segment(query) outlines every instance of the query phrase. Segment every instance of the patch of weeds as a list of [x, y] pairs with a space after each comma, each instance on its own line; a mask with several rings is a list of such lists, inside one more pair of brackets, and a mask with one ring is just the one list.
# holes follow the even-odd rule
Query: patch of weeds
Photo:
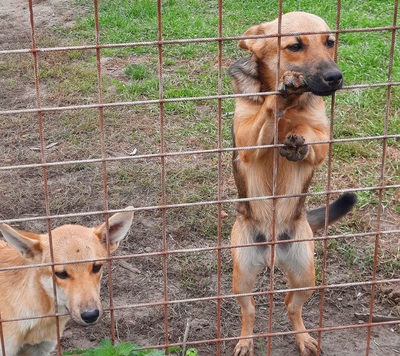
[[[375, 248], [372, 242], [362, 247], [358, 246], [357, 249], [355, 246], [349, 247], [349, 245], [343, 246], [339, 249], [341, 252], [345, 251], [344, 257], [348, 258], [347, 262], [349, 266], [358, 266], [362, 275], [370, 275], [372, 272], [374, 261]], [[382, 242], [378, 250], [377, 261], [377, 272], [381, 278], [395, 278], [399, 276], [400, 267], [399, 250], [396, 252], [391, 249], [383, 248], [384, 243]]]
[[65, 168], [65, 172], [70, 174], [71, 172], [72, 174], [74, 173], [87, 171], [90, 166], [87, 164], [74, 164], [72, 165], [67, 165]]
[[119, 193], [123, 195], [128, 193], [126, 191], [128, 188], [130, 194], [133, 189], [138, 190], [147, 196], [147, 197], [153, 201], [149, 204], [156, 204], [161, 193], [161, 189], [160, 184], [161, 174], [158, 169], [154, 169], [154, 165], [158, 167], [158, 162], [151, 161], [139, 163], [134, 161], [131, 162], [127, 162], [123, 164], [109, 164], [109, 170], [110, 174], [108, 182], [111, 188], [110, 194], [114, 194]]
[[392, 235], [388, 234], [383, 234], [380, 239], [378, 261], [378, 271], [389, 278], [400, 278], [400, 242], [396, 234]]
[[125, 74], [134, 80], [142, 80], [149, 77], [150, 75], [147, 65], [139, 64], [137, 65], [128, 65], [125, 69]]
[[6, 80], [7, 88], [21, 85], [21, 80], [30, 82], [31, 84], [33, 81], [33, 69], [31, 55], [29, 54], [11, 54], [9, 55], [4, 55], [0, 57], [0, 70], [2, 74], [1, 78], [1, 82]]
[[117, 92], [121, 95], [127, 100], [153, 100], [159, 98], [159, 81], [158, 76], [151, 72], [147, 69], [142, 66], [138, 65], [136, 66], [128, 66], [124, 72], [132, 79], [129, 83], [118, 81], [120, 80], [113, 80], [113, 84], [117, 87]]
[[315, 274], [315, 280], [317, 285], [319, 285], [322, 281], [322, 251], [319, 247], [320, 243], [315, 245], [316, 249], [316, 253], [314, 258]]
[[[170, 66], [165, 69], [164, 78], [164, 94], [165, 98], [194, 97], [209, 96], [217, 93], [217, 68], [212, 65], [213, 59], [204, 58], [204, 61], [192, 60], [182, 61], [178, 62], [172, 69]], [[172, 58], [175, 58], [172, 53]]]
[[167, 194], [172, 203], [188, 203], [205, 200], [215, 200], [217, 197], [216, 184], [211, 182], [216, 182], [217, 177], [216, 175], [216, 171], [199, 164], [187, 165], [187, 161], [182, 164], [181, 168], [177, 167], [168, 169], [166, 183], [167, 181]]
[[[167, 355], [164, 351], [156, 349], [143, 349], [139, 346], [135, 344], [129, 343], [122, 343], [116, 346], [112, 344], [111, 340], [107, 339], [102, 339], [98, 345], [89, 349], [85, 350], [80, 350], [80, 349], [69, 351], [63, 352], [63, 356], [73, 355], [96, 356], [162, 356]], [[183, 348], [177, 347], [170, 347], [167, 354], [174, 355], [180, 355]], [[192, 348], [187, 350], [186, 351], [185, 356], [197, 356], [197, 350]]]
[[321, 184], [317, 184], [313, 186], [313, 191], [316, 192], [321, 192], [325, 190], [325, 187]]
[[347, 242], [341, 243], [337, 250], [344, 260], [348, 265], [352, 265], [358, 263], [359, 261], [359, 254], [357, 249], [354, 245]]
[[89, 51], [84, 53], [77, 51], [68, 52], [60, 51], [61, 52], [43, 53], [39, 59], [39, 78], [47, 85], [48, 89], [53, 95], [53, 100], [57, 100], [60, 105], [79, 103], [83, 98], [85, 103], [97, 99], [97, 75], [95, 62], [87, 61]]
[[[195, 297], [200, 297], [207, 296], [214, 291], [212, 291], [212, 285], [213, 287], [211, 276], [212, 270], [205, 257], [205, 254], [191, 253], [192, 254], [179, 255], [175, 256], [175, 261], [179, 264], [175, 272], [182, 288], [188, 295]], [[210, 261], [214, 260], [212, 257]]]
[[340, 244], [338, 239], [329, 239], [328, 242], [328, 248], [329, 250], [337, 252], [338, 248], [339, 248]]
[[[361, 276], [369, 276], [372, 272], [374, 260], [375, 249], [374, 240], [371, 239], [362, 245], [358, 244], [355, 240], [351, 241], [342, 241], [338, 243], [336, 250], [337, 255], [345, 264], [353, 269], [353, 275], [357, 276], [356, 269]], [[378, 251], [377, 259], [378, 259], [377, 271], [382, 278], [392, 278], [400, 270], [400, 263], [398, 257], [398, 251], [397, 254], [393, 251], [386, 251], [381, 246]]]
[[379, 261], [378, 269], [390, 278], [392, 278], [392, 276], [396, 276], [396, 278], [398, 278], [400, 269], [400, 260], [399, 251], [396, 256], [396, 254], [384, 256], [381, 256], [380, 260]]
[[[170, 125], [166, 124], [166, 129], [172, 129], [173, 133], [171, 133], [175, 136], [181, 134], [190, 135], [193, 133], [189, 130], [185, 130], [186, 126], [192, 121], [196, 120], [200, 113], [201, 109], [204, 105], [196, 105], [196, 103], [192, 101], [186, 101], [188, 102], [180, 101], [175, 102], [165, 103], [164, 107], [165, 113], [171, 116], [175, 119], [178, 114], [182, 121], [187, 120], [181, 125], [174, 125], [175, 122]], [[169, 141], [173, 141], [172, 137], [169, 137]]]
[[[336, 264], [338, 262], [341, 267], [345, 266], [351, 270], [351, 275], [352, 281], [359, 281], [366, 276], [370, 276], [372, 272], [374, 259], [374, 242], [372, 238], [369, 238], [362, 246], [356, 238], [347, 238], [345, 239], [329, 239], [327, 244], [328, 256], [328, 264], [332, 263]], [[316, 282], [321, 284], [322, 274], [322, 268], [324, 243], [319, 241], [315, 245], [315, 252], [316, 250], [315, 260]], [[385, 274], [388, 276], [395, 271], [390, 267], [385, 271], [382, 270], [382, 266], [387, 266], [387, 264], [383, 257], [383, 252], [379, 251], [378, 259], [379, 263], [378, 269], [382, 276]], [[390, 253], [388, 257], [392, 256]]]
[[[370, 83], [372, 76], [376, 82], [387, 80], [388, 74], [389, 57], [391, 41], [391, 35], [390, 31], [381, 31], [383, 32], [366, 33], [356, 33], [340, 34], [340, 41], [339, 67], [343, 68], [344, 79], [345, 77], [348, 84], [357, 83]], [[361, 46], [368, 54], [368, 56], [359, 56]], [[364, 68], [367, 70], [359, 70], [359, 68]], [[396, 68], [395, 72], [399, 72]]]
[[379, 155], [378, 154], [373, 143], [367, 142], [345, 142], [343, 143], [335, 143], [333, 146], [333, 152], [335, 159], [344, 160], [349, 160], [354, 157], [375, 158]]
[[[338, 93], [336, 103], [334, 130], [334, 138], [341, 138], [364, 137], [379, 136], [384, 134], [385, 122], [385, 109], [387, 92], [387, 88], [370, 88], [366, 89], [360, 89]], [[389, 132], [393, 132], [393, 127], [395, 124], [396, 112], [392, 110], [389, 114]], [[396, 96], [396, 91], [393, 91], [393, 95]], [[373, 141], [365, 141], [368, 142], [375, 142]]]
[[166, 58], [164, 61], [163, 65], [167, 67], [172, 66], [170, 67], [177, 65], [177, 61], [175, 59], [171, 58]]
[[[379, 198], [378, 191], [373, 190], [370, 190], [366, 191], [361, 191], [357, 192], [357, 195], [359, 199], [357, 204], [361, 207], [365, 207], [369, 205], [378, 205], [380, 201]], [[387, 207], [391, 205], [392, 203], [391, 201], [396, 197], [390, 195], [390, 190], [387, 190], [388, 194], [383, 195], [381, 202], [383, 207]]]
[[[72, 111], [68, 111], [62, 114], [63, 115], [56, 120], [57, 125], [46, 125], [46, 129], [52, 127], [51, 131], [49, 130], [48, 135], [54, 140], [59, 141], [63, 141], [70, 146], [84, 150], [91, 150], [95, 145], [97, 150], [99, 149], [98, 142], [99, 144], [100, 131], [98, 114], [95, 110], [86, 109], [88, 110]], [[46, 116], [46, 123], [49, 122], [54, 121], [54, 117], [50, 116]]]
[[[184, 230], [185, 240], [192, 240], [193, 246], [204, 247], [204, 243], [211, 241], [216, 241], [218, 216], [217, 215], [217, 208], [214, 206], [191, 206], [193, 207], [175, 208], [170, 210], [168, 217]], [[229, 228], [225, 230], [226, 235], [230, 233]]]
[[259, 344], [260, 355], [262, 355], [262, 356], [267, 354], [267, 343], [265, 339], [263, 338], [259, 338], [257, 339]]

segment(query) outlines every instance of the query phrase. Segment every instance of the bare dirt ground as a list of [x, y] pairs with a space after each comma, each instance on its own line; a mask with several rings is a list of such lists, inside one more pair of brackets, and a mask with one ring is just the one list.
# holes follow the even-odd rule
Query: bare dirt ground
[[[163, 257], [145, 255], [162, 250], [160, 212], [155, 209], [150, 211], [141, 211], [137, 214], [130, 236], [121, 246], [118, 255], [145, 254], [141, 257], [125, 259], [123, 265], [113, 261], [112, 268], [115, 333], [117, 342], [133, 342], [144, 346], [164, 344], [165, 338], [164, 306], [130, 308], [125, 306], [164, 301]], [[217, 287], [217, 251], [176, 253], [167, 258], [167, 288], [169, 300], [184, 300], [168, 306], [168, 338], [171, 343], [182, 342], [188, 319], [190, 324], [187, 342], [215, 339], [217, 330], [216, 317], [217, 305], [215, 301], [184, 301], [185, 299], [216, 296]], [[325, 293], [323, 327], [351, 326], [352, 328], [322, 332], [322, 339], [325, 355], [356, 356], [366, 354], [367, 330], [360, 318], [355, 318], [355, 313], [364, 314], [369, 312], [371, 288], [365, 285], [327, 289]], [[63, 214], [101, 210], [103, 202], [102, 169], [100, 164], [77, 164], [50, 168], [48, 174], [52, 214]], [[86, 111], [44, 114], [46, 144], [50, 145], [46, 153], [48, 162], [100, 157], [96, 112]], [[159, 161], [142, 159], [127, 163], [110, 163], [107, 167], [110, 208], [115, 209], [131, 205], [138, 207], [158, 204], [160, 195]], [[1, 172], [1, 186], [0, 220], [13, 219], [45, 215], [42, 171], [34, 168], [22, 169]], [[39, 163], [37, 119], [36, 114], [0, 115], [0, 165], [5, 166]], [[169, 250], [199, 248], [216, 245], [216, 238], [202, 238], [207, 229], [215, 229], [217, 208], [207, 206], [167, 211], [167, 241]], [[115, 157], [136, 149], [141, 153], [147, 153], [148, 141], [153, 140], [151, 123], [157, 115], [150, 108], [143, 111], [139, 120], [129, 108], [117, 108], [106, 123], [107, 137], [107, 152]], [[36, 107], [31, 54], [0, 54], [0, 110]], [[27, 0], [0, 0], [0, 50], [30, 48], [29, 16]], [[34, 1], [36, 33], [40, 43], [57, 28], [59, 38], [63, 30], [72, 26], [77, 15], [76, 10], [69, 0]], [[110, 314], [106, 313], [104, 319], [94, 327], [84, 328], [70, 323], [62, 338], [62, 350], [83, 349], [96, 345], [102, 338], [110, 336]], [[327, 284], [367, 281], [372, 277], [360, 264], [348, 262], [337, 252], [328, 254], [326, 274]], [[400, 355], [400, 330], [398, 325], [371, 327], [370, 356]], [[182, 159], [175, 158], [167, 161], [167, 168], [178, 175], [186, 165], [192, 165], [201, 179], [191, 179], [184, 188], [186, 194], [196, 185], [206, 188], [208, 181], [206, 165], [215, 164], [215, 159], [195, 157]], [[375, 289], [374, 314], [399, 318], [400, 289], [395, 283]], [[223, 298], [221, 302], [221, 337], [226, 338], [237, 337], [240, 332], [240, 309], [233, 298]], [[347, 222], [332, 229], [333, 234], [339, 234], [342, 227], [370, 232], [376, 226], [375, 211], [363, 206]], [[274, 295], [273, 331], [284, 332], [291, 330], [281, 294]], [[297, 355], [293, 335], [272, 337], [272, 355]], [[62, 97], [61, 93], [53, 93], [44, 81], [41, 85], [42, 104], [51, 106], [67, 105], [84, 99]], [[221, 295], [231, 294], [231, 260], [229, 250], [225, 249], [221, 253]], [[319, 321], [320, 295], [317, 291], [305, 306], [304, 317], [307, 328], [316, 328]], [[256, 333], [268, 332], [268, 295], [256, 297], [257, 306]], [[104, 74], [124, 80], [123, 59], [104, 59]], [[230, 170], [229, 157], [223, 157], [224, 177], [223, 196], [227, 198], [236, 196]], [[388, 207], [384, 212], [381, 228], [388, 231], [399, 228], [399, 215]], [[228, 236], [234, 217], [234, 206], [227, 204], [223, 207], [229, 215], [222, 223], [224, 246], [229, 244]], [[395, 254], [399, 236], [383, 234], [381, 244], [383, 253]], [[215, 342], [195, 344], [200, 355], [216, 355]], [[39, 220], [19, 224], [22, 229], [45, 231], [45, 222]], [[96, 224], [101, 218], [92, 216], [73, 219], [72, 223]], [[231, 355], [235, 341], [221, 342], [221, 355]], [[266, 291], [269, 285], [269, 274], [265, 273], [257, 286], [257, 291]], [[109, 289], [106, 275], [103, 279], [102, 291], [105, 307], [109, 302]], [[266, 338], [255, 339], [257, 355], [261, 355], [267, 344]], [[277, 270], [275, 290], [286, 288], [281, 275]], [[355, 245], [373, 243], [373, 238], [365, 237], [361, 241], [354, 238], [349, 242]], [[132, 131], [139, 130], [150, 135], [132, 139]], [[321, 260], [322, 246], [317, 244], [317, 259]], [[398, 151], [392, 150], [388, 154], [398, 161]], [[341, 179], [344, 172], [339, 169], [333, 178]], [[188, 144], [199, 145], [199, 138], [192, 138]], [[93, 97], [83, 98], [89, 102], [96, 100], [95, 88]], [[357, 187], [357, 182], [346, 178], [348, 184]], [[398, 272], [384, 278], [400, 278]], [[68, 219], [56, 219], [55, 225], [63, 223]], [[183, 188], [177, 187], [175, 194], [179, 195]], [[381, 264], [379, 271], [386, 270]]]

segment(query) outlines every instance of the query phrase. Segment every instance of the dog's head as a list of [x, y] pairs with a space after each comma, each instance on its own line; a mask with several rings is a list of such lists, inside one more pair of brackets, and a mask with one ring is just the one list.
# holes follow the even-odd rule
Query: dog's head
[[[317, 16], [302, 12], [290, 12], [281, 17], [281, 35], [280, 45], [278, 49], [278, 19], [249, 28], [242, 36], [250, 36], [265, 35], [273, 37], [242, 39], [239, 43], [240, 47], [251, 51], [260, 77], [260, 81], [264, 86], [263, 90], [276, 90], [276, 76], [278, 67], [280, 79], [287, 70], [301, 73], [305, 78], [307, 89], [316, 95], [323, 96], [333, 94], [336, 90], [341, 88], [343, 83], [342, 74], [333, 60], [335, 48], [335, 37], [329, 33], [330, 29], [324, 20]], [[265, 87], [265, 83], [274, 83], [272, 87]]]
[[[0, 229], [9, 244], [19, 251], [29, 263], [50, 263], [54, 260], [54, 277], [51, 267], [38, 267], [38, 281], [50, 298], [54, 298], [53, 283], [53, 276], [55, 282], [57, 298], [58, 313], [68, 312], [73, 320], [77, 323], [83, 325], [93, 324], [99, 320], [103, 312], [100, 297], [100, 281], [103, 270], [104, 259], [108, 254], [108, 248], [111, 253], [116, 250], [120, 242], [126, 235], [131, 225], [134, 214], [131, 210], [115, 214], [108, 219], [108, 224], [104, 223], [94, 228], [77, 225], [63, 225], [51, 231], [51, 245], [48, 234], [39, 235], [30, 232], [18, 231], [5, 224], [0, 224]], [[83, 260], [91, 260], [84, 262], [68, 263]]]

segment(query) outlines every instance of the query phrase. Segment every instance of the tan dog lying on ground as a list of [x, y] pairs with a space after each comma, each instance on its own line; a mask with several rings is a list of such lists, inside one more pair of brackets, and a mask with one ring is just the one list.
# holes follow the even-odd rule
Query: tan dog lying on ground
[[[109, 234], [105, 223], [93, 228], [76, 225], [64, 225], [51, 231], [54, 262], [54, 277], [50, 266], [18, 269], [1, 270], [3, 268], [46, 263], [51, 263], [51, 255], [48, 234], [38, 234], [16, 230], [5, 224], [0, 224], [0, 229], [8, 244], [0, 240], [0, 312], [2, 320], [24, 318], [25, 320], [1, 323], [7, 356], [45, 356], [55, 349], [57, 338], [56, 317], [28, 319], [56, 313], [55, 303], [60, 314], [70, 313], [59, 317], [60, 334], [71, 317], [77, 324], [88, 325], [97, 322], [103, 313], [100, 298], [100, 280], [102, 275], [104, 259], [107, 255], [107, 243], [111, 252], [117, 249], [120, 242], [128, 232], [132, 223], [133, 215], [132, 210], [115, 214], [108, 220]], [[87, 262], [69, 264], [65, 262], [91, 259]], [[57, 304], [54, 299], [53, 278], [56, 286]], [[0, 340], [0, 355], [3, 354]]]
[[[325, 111], [325, 105], [321, 96], [330, 95], [342, 86], [342, 74], [333, 60], [335, 41], [325, 21], [315, 15], [299, 12], [293, 12], [282, 16], [281, 32], [290, 36], [282, 36], [279, 49], [277, 37], [244, 39], [239, 42], [239, 46], [250, 51], [252, 56], [237, 61], [229, 70], [236, 93], [254, 93], [280, 90], [282, 95], [236, 97], [233, 131], [235, 147], [241, 148], [252, 146], [280, 144], [280, 148], [262, 148], [235, 151], [233, 159], [234, 176], [240, 198], [247, 198], [269, 196], [273, 194], [274, 156], [277, 162], [275, 195], [293, 195], [306, 193], [316, 167], [323, 163], [328, 151], [328, 144], [318, 143], [330, 139], [330, 128]], [[288, 243], [277, 244], [274, 250], [274, 264], [285, 272], [290, 288], [315, 287], [314, 254], [313, 240], [298, 242], [294, 241], [313, 238], [313, 231], [325, 227], [325, 207], [306, 213], [304, 205], [305, 197], [276, 198], [275, 215], [272, 199], [243, 201], [238, 204], [236, 221], [231, 234], [232, 246], [238, 245], [270, 242], [275, 236], [275, 241]], [[271, 245], [232, 248], [233, 260], [233, 289], [235, 294], [251, 293], [259, 273], [271, 262]], [[316, 341], [307, 333], [302, 318], [302, 305], [313, 294], [311, 290], [288, 292], [285, 301], [289, 316], [296, 335], [297, 344], [301, 355], [316, 355], [320, 352]], [[241, 295], [238, 300], [241, 305], [242, 317], [241, 338], [234, 351], [235, 356], [253, 355], [253, 330], [255, 314], [254, 298]], [[354, 206], [356, 199], [355, 194], [345, 194], [329, 207], [329, 224], [343, 216]], [[252, 27], [245, 32], [243, 36], [272, 35], [278, 33], [278, 20]], [[299, 33], [325, 32], [318, 34], [299, 34]], [[277, 136], [275, 139], [275, 122], [277, 122]]]

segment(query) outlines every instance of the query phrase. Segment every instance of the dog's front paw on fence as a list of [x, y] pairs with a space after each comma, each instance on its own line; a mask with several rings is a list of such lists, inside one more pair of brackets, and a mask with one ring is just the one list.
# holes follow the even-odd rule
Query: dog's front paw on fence
[[283, 142], [284, 146], [280, 148], [280, 155], [284, 157], [290, 161], [298, 161], [304, 159], [308, 152], [308, 147], [305, 143], [305, 141], [303, 137], [297, 134], [289, 134]]
[[289, 95], [292, 94], [300, 94], [306, 91], [307, 91], [307, 84], [304, 76], [300, 73], [292, 71], [288, 71], [283, 74], [283, 75], [280, 81], [280, 82], [278, 90], [283, 94]]

